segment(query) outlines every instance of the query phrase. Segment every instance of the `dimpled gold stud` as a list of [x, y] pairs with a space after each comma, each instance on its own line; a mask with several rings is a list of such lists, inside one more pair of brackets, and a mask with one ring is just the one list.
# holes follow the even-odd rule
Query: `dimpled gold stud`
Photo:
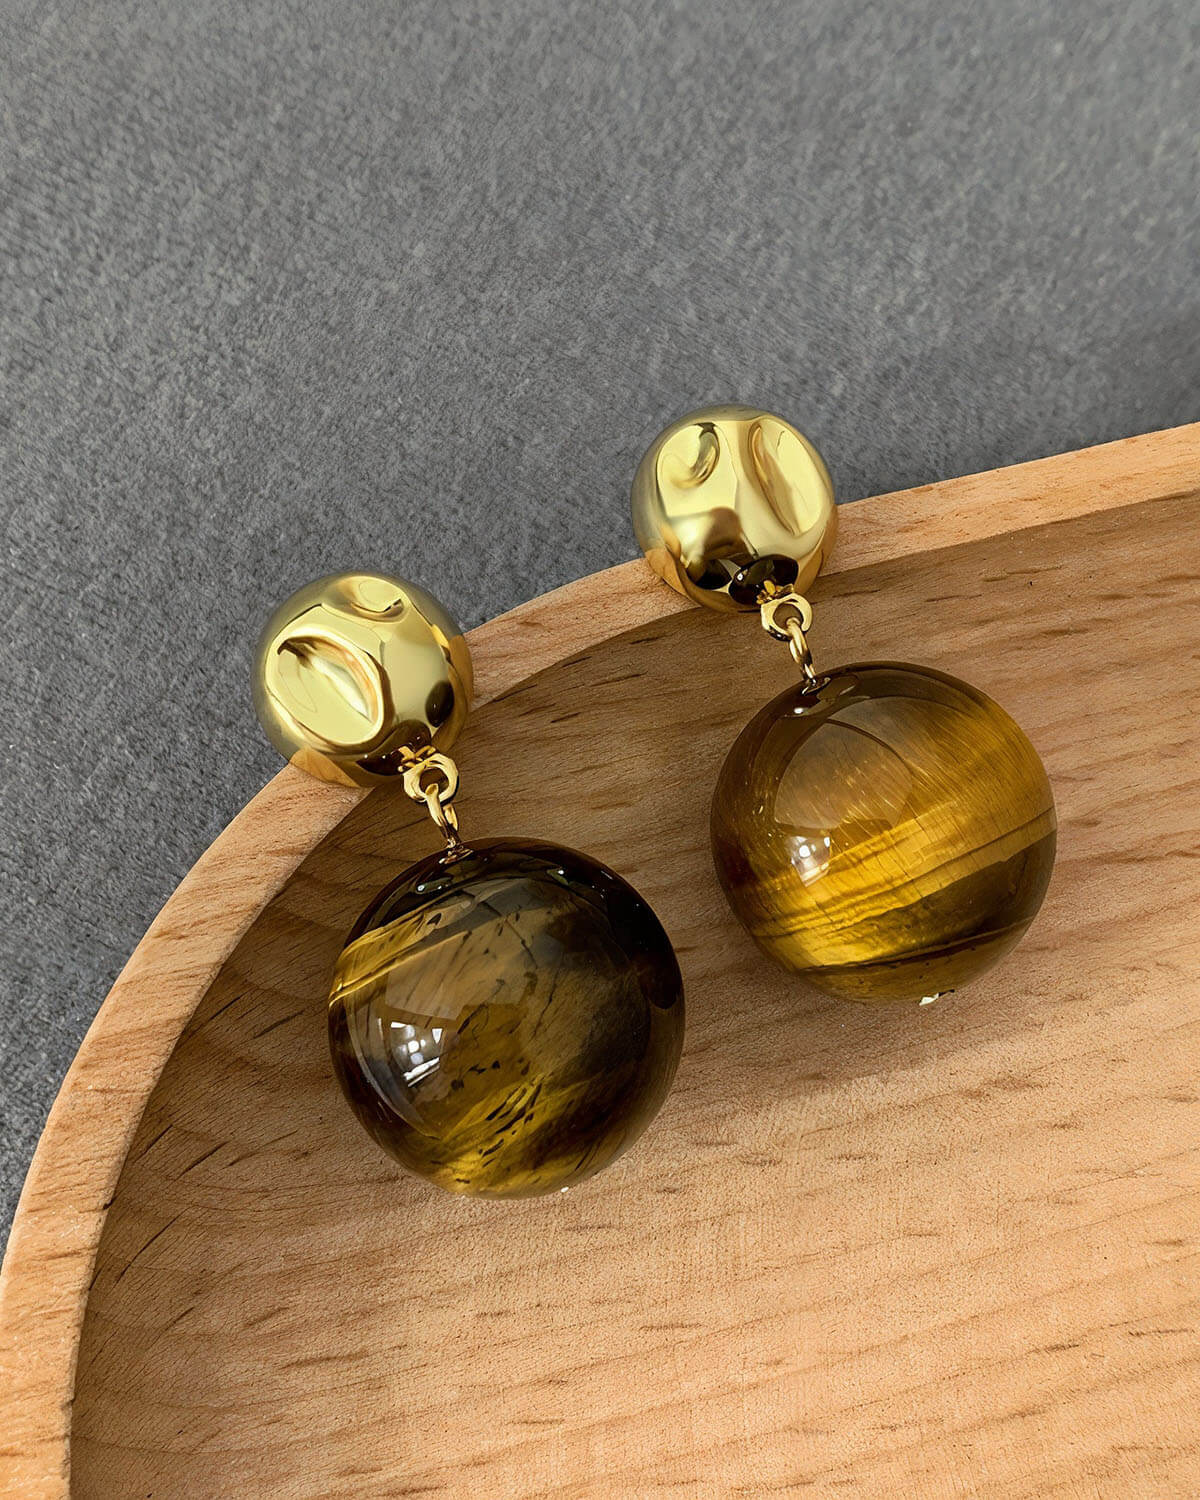
[[451, 746], [465, 721], [472, 693], [471, 656], [458, 628], [436, 599], [409, 582], [380, 574], [346, 573], [320, 579], [297, 591], [274, 612], [260, 638], [253, 677], [255, 708], [267, 735], [285, 759], [319, 778], [362, 787], [395, 782], [397, 770], [420, 746]]
[[712, 609], [734, 611], [755, 608], [763, 588], [804, 590], [811, 584], [833, 544], [837, 526], [833, 487], [820, 453], [802, 434], [780, 418], [743, 406], [722, 406], [694, 413], [669, 426], [646, 451], [634, 478], [632, 501], [634, 531], [651, 567], [671, 588]]
[[327, 578], [297, 592], [270, 618], [255, 658], [254, 698], [267, 735], [293, 763], [325, 779], [367, 786], [396, 786], [426, 809], [443, 834], [445, 847], [400, 874], [360, 917], [337, 961], [327, 1015], [333, 1067], [351, 1108], [370, 1135], [404, 1167], [452, 1191], [488, 1197], [526, 1196], [565, 1188], [600, 1170], [636, 1139], [658, 1110], [671, 1084], [682, 1045], [684, 1010], [681, 976], [671, 944], [649, 905], [619, 875], [586, 855], [547, 843], [514, 838], [463, 842], [455, 808], [459, 772], [447, 753], [467, 719], [472, 677], [468, 647], [447, 612], [429, 595], [398, 578], [356, 573]]
[[763, 951], [816, 988], [834, 996], [868, 1002], [929, 1001], [976, 978], [1019, 940], [1041, 906], [1053, 866], [1056, 832], [1053, 796], [1042, 762], [1022, 730], [995, 702], [969, 685], [926, 667], [884, 663], [853, 665], [818, 674], [807, 646], [813, 611], [804, 593], [831, 547], [835, 511], [827, 470], [812, 445], [780, 418], [740, 407], [697, 412], [666, 429], [641, 461], [632, 493], [635, 530], [653, 569], [677, 590], [714, 609], [756, 611], [766, 632], [789, 646], [801, 680], [765, 706], [737, 738], [718, 775], [710, 827], [716, 871], [734, 912]]

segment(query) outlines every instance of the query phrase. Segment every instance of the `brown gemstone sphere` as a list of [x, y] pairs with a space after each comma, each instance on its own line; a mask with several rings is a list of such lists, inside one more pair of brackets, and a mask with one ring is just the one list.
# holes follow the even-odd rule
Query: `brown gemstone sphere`
[[963, 682], [927, 668], [895, 664], [842, 667], [815, 686], [790, 688], [767, 705], [739, 735], [720, 772], [712, 807], [712, 839], [717, 872], [735, 913], [764, 952], [817, 988], [836, 997], [872, 1002], [920, 1000], [957, 988], [985, 970], [1017, 942], [1041, 906], [1053, 865], [1056, 823], [1052, 792], [1040, 759], [1022, 730], [993, 700]]
[[405, 871], [364, 913], [338, 961], [329, 1009], [330, 1045], [336, 1073], [353, 1110], [376, 1141], [404, 1166], [452, 1191], [491, 1197], [527, 1196], [566, 1187], [603, 1168], [638, 1137], [665, 1099], [678, 1062], [685, 1024], [682, 982], [672, 946], [649, 905], [617, 874], [582, 854], [544, 843], [508, 839], [440, 853]]

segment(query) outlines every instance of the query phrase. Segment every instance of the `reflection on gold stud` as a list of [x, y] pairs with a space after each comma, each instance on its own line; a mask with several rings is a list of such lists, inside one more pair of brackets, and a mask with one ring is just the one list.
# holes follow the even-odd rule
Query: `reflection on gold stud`
[[813, 581], [831, 550], [837, 527], [832, 482], [818, 451], [796, 428], [772, 414], [742, 406], [718, 406], [697, 411], [667, 427], [647, 450], [636, 473], [632, 494], [634, 532], [653, 570], [678, 592], [710, 607], [725, 611], [758, 609], [764, 587], [801, 592]]
[[297, 591], [273, 614], [258, 644], [253, 677], [255, 706], [264, 729], [277, 749], [297, 767], [324, 779], [363, 787], [394, 780], [411, 764], [411, 752], [429, 746], [448, 750], [465, 722], [473, 686], [469, 650], [455, 622], [435, 599], [409, 582], [382, 574], [344, 573], [324, 578]]

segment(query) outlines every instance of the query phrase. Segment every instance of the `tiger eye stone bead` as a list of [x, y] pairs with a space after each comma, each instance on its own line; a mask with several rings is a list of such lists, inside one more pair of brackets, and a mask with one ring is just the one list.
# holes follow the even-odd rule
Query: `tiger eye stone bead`
[[837, 997], [869, 1002], [920, 1000], [955, 989], [983, 972], [1018, 941], [1039, 909], [1051, 874], [1057, 834], [1053, 796], [1040, 759], [1022, 730], [993, 700], [963, 682], [927, 668], [877, 663], [841, 668], [814, 687], [790, 688], [765, 707], [740, 734], [720, 772], [712, 808], [712, 838], [717, 873], [735, 912], [763, 951], [818, 989]]
[[672, 1082], [682, 1043], [685, 1011], [680, 973], [671, 944], [650, 907], [623, 879], [587, 856], [544, 843], [510, 840], [439, 853], [406, 871], [365, 912], [338, 961], [329, 1009], [330, 1048], [341, 1087], [366, 1130], [402, 1165], [452, 1191], [496, 1198], [532, 1195], [566, 1187], [602, 1169], [638, 1137], [660, 1106]]

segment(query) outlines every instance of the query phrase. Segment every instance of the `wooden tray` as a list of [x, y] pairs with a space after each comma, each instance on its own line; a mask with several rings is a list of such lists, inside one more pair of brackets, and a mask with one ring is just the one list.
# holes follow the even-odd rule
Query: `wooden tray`
[[343, 793], [285, 770], [230, 825], [169, 900], [100, 1010], [51, 1114], [13, 1226], [0, 1303], [0, 1494], [79, 1497], [710, 1496], [1194, 1495], [1200, 1492], [1200, 1378], [1197, 1359], [1200, 1005], [1197, 701], [1199, 425], [848, 506], [835, 570], [817, 586], [817, 660], [914, 658], [968, 678], [1013, 710], [1045, 757], [1060, 803], [1060, 859], [1045, 910], [1024, 944], [992, 976], [946, 1004], [881, 1013], [811, 997], [764, 963], [726, 911], [709, 866], [706, 807], [720, 757], [752, 711], [792, 678], [791, 662], [750, 623], [692, 612], [634, 563], [552, 594], [473, 633], [482, 699], [461, 746], [468, 833], [540, 835], [592, 851], [636, 882], [677, 944], [688, 988], [688, 1041], [674, 1091], [657, 1124], [616, 1168], [569, 1194], [503, 1206], [455, 1200], [404, 1176], [368, 1143], [337, 1097], [326, 1054], [323, 1002], [334, 953], [355, 913], [392, 872], [432, 847], [431, 829], [402, 797]]

